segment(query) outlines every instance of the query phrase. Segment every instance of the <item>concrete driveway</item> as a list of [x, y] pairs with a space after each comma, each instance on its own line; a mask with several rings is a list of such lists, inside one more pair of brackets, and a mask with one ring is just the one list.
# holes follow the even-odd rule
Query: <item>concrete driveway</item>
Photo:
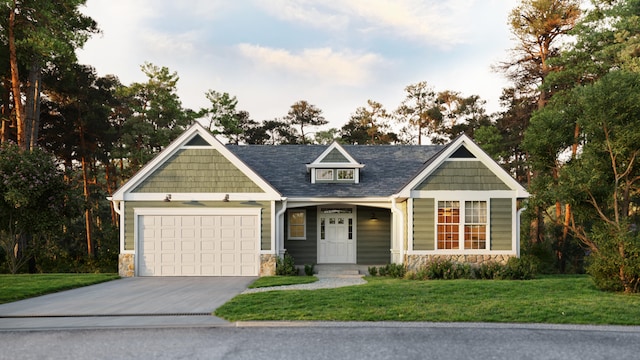
[[99, 284], [0, 305], [0, 330], [21, 330], [68, 328], [132, 327], [213, 326], [227, 325], [230, 323], [211, 315], [215, 309], [246, 289], [256, 277], [136, 277], [120, 279]]

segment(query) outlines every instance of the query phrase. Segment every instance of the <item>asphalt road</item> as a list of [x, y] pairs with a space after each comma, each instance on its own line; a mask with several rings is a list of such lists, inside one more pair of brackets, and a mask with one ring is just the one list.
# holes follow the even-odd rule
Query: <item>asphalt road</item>
[[286, 326], [265, 324], [198, 328], [95, 329], [85, 329], [54, 331], [0, 331], [0, 359], [241, 359], [331, 359], [563, 359], [638, 359], [640, 355], [640, 327], [549, 326], [506, 324], [353, 323], [324, 323], [310, 324], [299, 323]]

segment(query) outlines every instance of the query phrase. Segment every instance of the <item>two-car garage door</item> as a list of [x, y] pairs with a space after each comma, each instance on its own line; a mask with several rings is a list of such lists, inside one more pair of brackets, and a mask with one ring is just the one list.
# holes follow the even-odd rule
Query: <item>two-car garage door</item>
[[151, 214], [137, 215], [139, 253], [138, 254], [138, 276], [257, 276], [259, 267], [259, 241], [260, 229], [259, 216], [251, 214]]

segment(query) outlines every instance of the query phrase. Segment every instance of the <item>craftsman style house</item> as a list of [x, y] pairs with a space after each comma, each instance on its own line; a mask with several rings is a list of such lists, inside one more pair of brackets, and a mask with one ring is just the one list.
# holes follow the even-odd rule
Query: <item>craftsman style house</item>
[[519, 255], [519, 200], [530, 197], [526, 190], [465, 135], [444, 146], [409, 146], [332, 145], [224, 145], [202, 126], [196, 123], [187, 130], [110, 197], [120, 218], [120, 246], [119, 271], [121, 276], [256, 276], [274, 274], [276, 257], [289, 252], [298, 264], [334, 264], [383, 265], [389, 263], [405, 264], [409, 269], [416, 269], [433, 258], [443, 257], [459, 262], [505, 261]]

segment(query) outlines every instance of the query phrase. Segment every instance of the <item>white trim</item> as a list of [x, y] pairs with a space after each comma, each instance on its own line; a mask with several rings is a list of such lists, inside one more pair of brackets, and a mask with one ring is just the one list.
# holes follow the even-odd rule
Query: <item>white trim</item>
[[438, 191], [416, 190], [411, 191], [412, 198], [451, 198], [454, 200], [480, 200], [488, 198], [515, 198], [515, 192], [510, 190], [504, 191], [476, 191], [478, 190], [470, 191]]
[[[476, 157], [475, 161], [480, 161], [488, 168], [508, 187], [515, 192], [515, 197], [522, 198], [527, 198], [531, 195], [497, 163], [469, 138], [463, 134], [452, 143], [435, 159], [416, 176], [403, 188], [399, 191], [398, 195], [402, 197], [410, 197], [413, 189], [421, 183], [437, 169], [441, 166], [444, 161], [448, 160], [450, 156], [462, 146], [463, 146]], [[450, 161], [466, 161], [455, 158]]]
[[[462, 253], [470, 251], [481, 252], [490, 251], [492, 240], [490, 235], [491, 233], [491, 207], [490, 198], [482, 198], [470, 199], [462, 197], [450, 196], [451, 197], [437, 198], [434, 199], [434, 251], [437, 251], [438, 253], [450, 251], [458, 252]], [[438, 246], [438, 202], [442, 201], [455, 201], [459, 203], [459, 214], [458, 233], [459, 237], [458, 242], [458, 249], [439, 249]], [[466, 224], [466, 201], [482, 201], [486, 202], [485, 245], [485, 249], [465, 249], [464, 246], [465, 240], [464, 235], [465, 233], [464, 228]]]
[[[273, 199], [278, 199], [281, 197], [278, 191], [269, 184], [261, 177], [244, 163], [219, 141], [207, 130], [197, 122], [196, 122], [184, 132], [141, 169], [129, 180], [112, 195], [113, 200], [125, 200], [125, 195], [129, 193], [145, 180], [151, 174], [161, 166], [167, 160], [183, 147], [187, 143], [198, 134], [223, 156]], [[196, 148], [188, 146], [187, 148]], [[211, 148], [206, 146], [204, 148]]]
[[512, 250], [477, 250], [479, 249], [471, 250], [457, 250], [450, 249], [446, 250], [408, 250], [406, 255], [516, 255], [516, 252]]
[[[324, 167], [324, 165], [329, 165], [329, 167], [334, 167], [338, 166], [349, 167], [360, 165], [359, 167], [363, 167], [365, 165], [362, 165], [357, 161], [335, 140], [330, 146], [311, 163], [307, 165], [307, 169], [318, 167]], [[348, 161], [348, 163], [320, 163], [333, 149], [337, 149]], [[348, 164], [350, 166], [344, 166]]]
[[275, 197], [270, 194], [262, 193], [181, 193], [164, 193], [126, 193], [123, 200], [128, 201], [164, 201], [167, 195], [171, 195], [170, 200], [173, 202], [177, 201], [181, 202], [190, 201], [271, 201], [276, 201], [281, 200], [281, 197]]

